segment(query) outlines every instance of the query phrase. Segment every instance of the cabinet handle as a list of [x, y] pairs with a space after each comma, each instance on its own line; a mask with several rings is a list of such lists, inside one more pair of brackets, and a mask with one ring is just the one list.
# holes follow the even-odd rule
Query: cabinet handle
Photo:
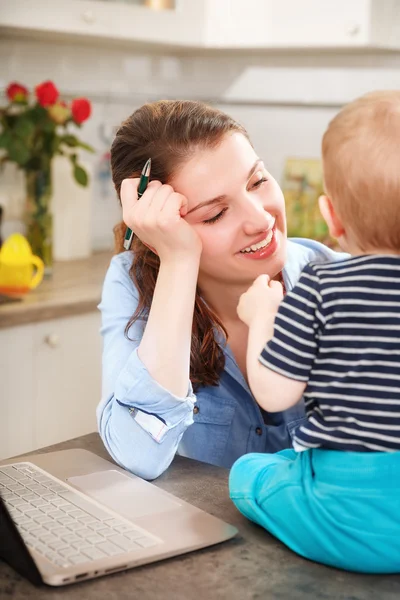
[[94, 23], [96, 19], [95, 14], [92, 10], [88, 9], [81, 14], [83, 21], [84, 21], [88, 24], [90, 24]]
[[48, 335], [44, 338], [45, 343], [52, 348], [55, 348], [59, 346], [60, 344], [60, 338], [58, 334], [53, 333]]
[[354, 22], [352, 23], [348, 23], [346, 27], [346, 34], [351, 37], [356, 36], [360, 31], [360, 26], [358, 23]]

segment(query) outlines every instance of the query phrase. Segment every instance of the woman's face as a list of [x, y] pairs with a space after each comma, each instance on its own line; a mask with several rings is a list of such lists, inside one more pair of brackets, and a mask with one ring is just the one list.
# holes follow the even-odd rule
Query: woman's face
[[183, 165], [170, 183], [176, 190], [188, 198], [188, 212], [185, 219], [196, 230], [202, 241], [203, 247], [200, 265], [199, 285], [216, 282], [249, 285], [259, 274], [266, 273], [274, 278], [282, 269], [285, 261], [286, 241], [286, 226], [283, 194], [275, 179], [270, 175], [246, 138], [237, 132], [226, 136], [216, 148], [198, 151], [190, 160]]

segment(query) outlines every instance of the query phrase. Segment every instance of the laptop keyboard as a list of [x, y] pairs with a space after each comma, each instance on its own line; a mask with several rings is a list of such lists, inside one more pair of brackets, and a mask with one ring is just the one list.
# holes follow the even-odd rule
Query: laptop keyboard
[[27, 546], [45, 557], [54, 564], [60, 567], [68, 567], [95, 560], [141, 550], [160, 544], [161, 540], [123, 518], [115, 517], [114, 513], [92, 502], [90, 498], [81, 496], [74, 489], [35, 466], [27, 463], [16, 463], [0, 467], [0, 493]]

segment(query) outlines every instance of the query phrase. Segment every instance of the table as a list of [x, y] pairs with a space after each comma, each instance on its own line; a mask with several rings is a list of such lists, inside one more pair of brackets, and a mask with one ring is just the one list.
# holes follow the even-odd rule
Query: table
[[[313, 563], [297, 556], [261, 528], [245, 519], [235, 508], [228, 496], [228, 470], [177, 456], [168, 470], [153, 483], [159, 487], [236, 526], [239, 530], [239, 535], [228, 542], [192, 553], [105, 577], [61, 588], [36, 588], [17, 574], [6, 564], [0, 561], [0, 599], [27, 600], [126, 600], [203, 600], [223, 599], [236, 600], [313, 600], [317, 598], [323, 600], [398, 600], [400, 596], [400, 575], [363, 575], [345, 572]], [[83, 448], [111, 461], [97, 433], [93, 433], [38, 451], [43, 452], [73, 448]]]

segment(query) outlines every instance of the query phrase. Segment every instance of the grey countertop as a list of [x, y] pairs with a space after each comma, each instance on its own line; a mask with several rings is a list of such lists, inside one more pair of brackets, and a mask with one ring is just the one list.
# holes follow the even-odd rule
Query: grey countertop
[[84, 259], [54, 263], [52, 278], [41, 281], [37, 289], [31, 291], [18, 302], [7, 303], [0, 305], [0, 329], [8, 327], [32, 323], [95, 311], [100, 300], [103, 281], [112, 256], [112, 252], [101, 252]]
[[[176, 456], [169, 470], [153, 483], [210, 513], [236, 526], [240, 530], [237, 537], [220, 545], [121, 573], [61, 588], [36, 588], [17, 574], [7, 565], [0, 561], [0, 599], [27, 600], [104, 600], [152, 600], [229, 599], [248, 600], [252, 599], [281, 600], [398, 600], [400, 596], [400, 575], [382, 576], [363, 575], [345, 572], [313, 563], [297, 556], [262, 529], [244, 518], [235, 508], [229, 499], [227, 482], [228, 474], [227, 470]], [[83, 448], [110, 460], [97, 434], [92, 434], [44, 449], [40, 452], [73, 448]]]

